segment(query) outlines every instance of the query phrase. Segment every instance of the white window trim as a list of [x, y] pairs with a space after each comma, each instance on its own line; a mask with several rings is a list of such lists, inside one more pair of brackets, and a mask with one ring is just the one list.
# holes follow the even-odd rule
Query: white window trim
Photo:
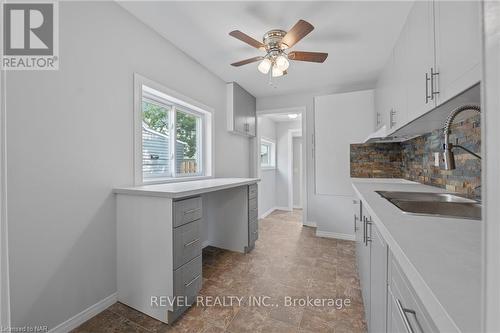
[[262, 171], [263, 170], [272, 170], [276, 169], [276, 141], [272, 139], [264, 137], [260, 137], [259, 148], [259, 155], [260, 153], [260, 147], [263, 143], [267, 143], [271, 145], [271, 149], [270, 153], [271, 159], [271, 165], [267, 166], [262, 166], [260, 163], [260, 158], [259, 161], [259, 165]]
[[[214, 172], [213, 144], [214, 132], [213, 119], [214, 109], [147, 78], [134, 72], [134, 146], [133, 150], [134, 162], [134, 185], [153, 184], [177, 182], [213, 178]], [[180, 106], [194, 111], [198, 115], [203, 115], [204, 119], [205, 127], [202, 131], [202, 160], [201, 160], [203, 175], [191, 175], [174, 177], [159, 178], [152, 180], [143, 181], [142, 158], [142, 111], [143, 85], [165, 95], [165, 99], [171, 101]], [[181, 112], [187, 112], [183, 108]]]

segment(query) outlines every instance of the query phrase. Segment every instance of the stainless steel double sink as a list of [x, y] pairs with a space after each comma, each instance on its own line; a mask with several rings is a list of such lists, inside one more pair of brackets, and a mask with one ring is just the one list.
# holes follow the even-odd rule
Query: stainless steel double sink
[[449, 193], [406, 192], [396, 191], [375, 191], [380, 195], [404, 212], [409, 214], [435, 216], [458, 218], [481, 220], [481, 206], [480, 202]]

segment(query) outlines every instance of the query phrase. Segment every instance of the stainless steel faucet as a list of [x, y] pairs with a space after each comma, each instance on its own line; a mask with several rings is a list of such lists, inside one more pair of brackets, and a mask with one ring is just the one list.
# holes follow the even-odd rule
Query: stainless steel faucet
[[444, 151], [444, 166], [445, 170], [451, 170], [455, 169], [455, 159], [454, 154], [452, 150], [455, 148], [460, 148], [479, 159], [481, 159], [481, 156], [464, 147], [460, 145], [454, 145], [449, 142], [449, 136], [451, 132], [450, 127], [458, 114], [464, 111], [472, 110], [480, 113], [480, 106], [476, 105], [463, 105], [453, 110], [448, 117], [445, 123], [444, 132], [444, 143], [443, 147]]

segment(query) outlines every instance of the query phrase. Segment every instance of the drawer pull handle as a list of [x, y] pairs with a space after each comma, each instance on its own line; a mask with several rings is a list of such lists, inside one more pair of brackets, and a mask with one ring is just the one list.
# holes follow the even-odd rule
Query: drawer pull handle
[[410, 313], [414, 315], [416, 315], [415, 311], [410, 309], [403, 308], [401, 301], [398, 299], [396, 299], [396, 302], [398, 310], [401, 316], [405, 327], [408, 333], [414, 333], [414, 331], [407, 316], [406, 317], [406, 313]]
[[187, 287], [188, 287], [201, 277], [200, 273], [199, 275], [198, 275], [195, 277], [189, 282], [184, 284], [186, 288]]
[[200, 239], [198, 238], [196, 239], [195, 239], [185, 244], [184, 243], [184, 247], [188, 247], [200, 241]]
[[184, 214], [185, 215], [193, 213], [198, 211], [202, 209], [200, 208], [194, 208], [196, 209], [191, 209], [183, 212]]

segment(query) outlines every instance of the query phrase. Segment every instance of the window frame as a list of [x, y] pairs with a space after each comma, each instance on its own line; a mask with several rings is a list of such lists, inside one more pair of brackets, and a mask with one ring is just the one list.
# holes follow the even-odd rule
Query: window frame
[[[158, 83], [146, 78], [140, 74], [134, 73], [134, 184], [137, 185], [167, 183], [213, 178], [214, 170], [213, 147], [214, 128], [212, 124], [212, 120], [214, 109], [179, 93]], [[174, 140], [169, 140], [170, 145], [175, 145], [177, 140], [176, 129], [176, 121], [177, 109], [182, 112], [194, 115], [201, 118], [198, 130], [199, 135], [197, 136], [198, 144], [201, 149], [199, 162], [201, 173], [183, 175], [177, 174], [176, 165], [175, 150], [169, 150], [173, 152], [171, 176], [148, 179], [143, 179], [143, 160], [142, 133], [143, 111], [142, 107], [143, 97], [161, 105], [172, 107], [171, 113], [174, 117], [169, 116], [169, 135]]]
[[259, 165], [262, 171], [263, 170], [271, 170], [276, 169], [276, 141], [272, 139], [271, 139], [263, 137], [260, 138], [259, 149], [259, 153], [261, 150], [260, 151], [261, 147], [263, 144], [269, 145], [270, 149], [269, 148], [270, 160], [270, 164], [268, 165], [262, 165], [260, 158], [259, 161]]

